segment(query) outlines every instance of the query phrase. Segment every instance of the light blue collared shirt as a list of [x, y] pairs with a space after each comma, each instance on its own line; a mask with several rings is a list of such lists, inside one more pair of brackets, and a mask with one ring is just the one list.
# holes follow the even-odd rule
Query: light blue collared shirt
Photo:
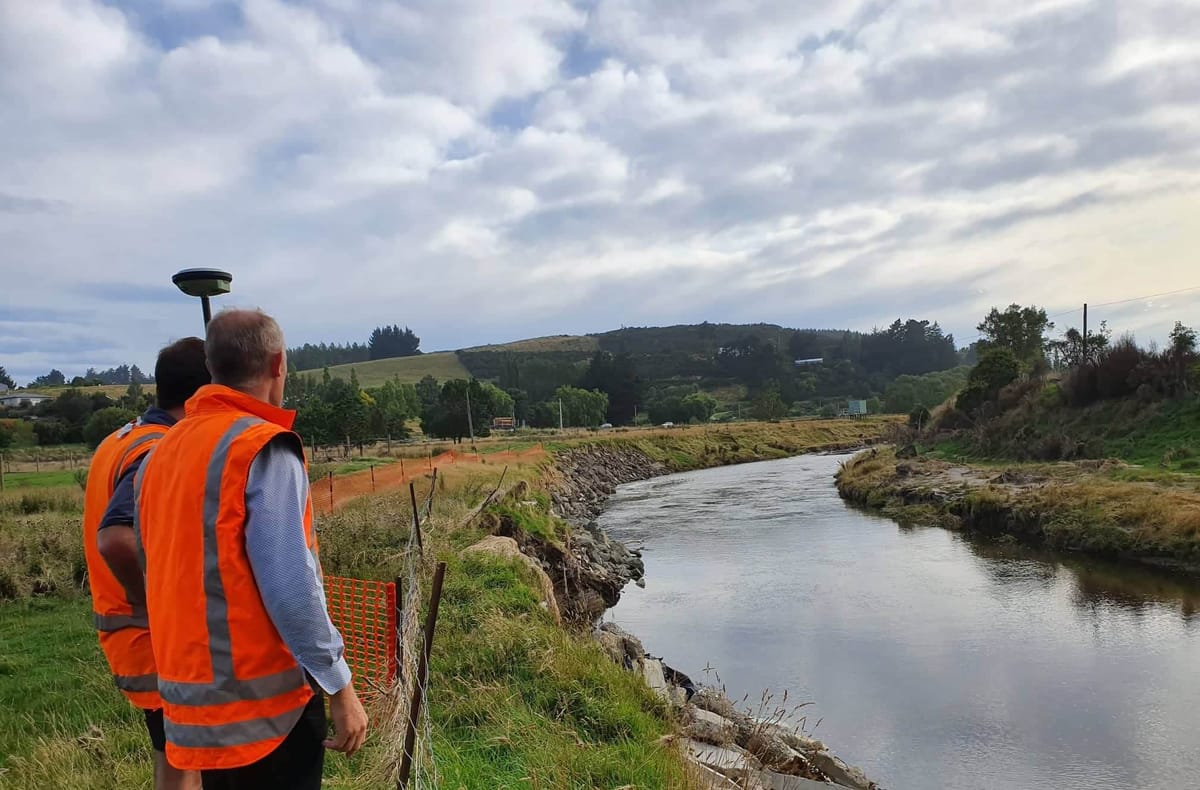
[[303, 464], [287, 437], [280, 437], [266, 445], [252, 463], [246, 488], [246, 521], [245, 536], [247, 556], [268, 615], [296, 660], [327, 694], [337, 693], [351, 682], [351, 672], [344, 658], [344, 641], [329, 618], [320, 570], [317, 561], [308, 549], [303, 526], [309, 484]]

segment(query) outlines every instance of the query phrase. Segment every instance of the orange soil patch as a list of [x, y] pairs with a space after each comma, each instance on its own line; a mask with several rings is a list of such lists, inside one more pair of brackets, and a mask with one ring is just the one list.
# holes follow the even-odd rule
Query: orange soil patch
[[403, 458], [395, 462], [341, 476], [335, 476], [313, 482], [311, 486], [314, 514], [326, 514], [343, 506], [351, 500], [368, 494], [400, 489], [411, 481], [428, 477], [434, 468], [445, 469], [488, 465], [497, 466], [519, 463], [534, 463], [545, 457], [545, 451], [539, 447], [520, 452], [507, 451], [485, 454], [446, 451], [429, 459]]

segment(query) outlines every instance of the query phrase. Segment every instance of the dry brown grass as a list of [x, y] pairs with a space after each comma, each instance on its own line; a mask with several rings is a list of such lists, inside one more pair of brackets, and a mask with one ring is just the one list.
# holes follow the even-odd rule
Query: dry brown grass
[[987, 532], [1004, 532], [1066, 548], [1200, 568], [1200, 491], [1193, 480], [1180, 476], [1164, 476], [1154, 481], [1121, 480], [1122, 468], [1092, 463], [1017, 464], [989, 467], [974, 467], [925, 459], [898, 460], [890, 447], [861, 454], [843, 466], [838, 478], [839, 491], [850, 500], [879, 509], [899, 519], [913, 521], [951, 515], [966, 527]]
[[85, 564], [80, 535], [83, 497], [78, 485], [64, 487], [15, 489], [0, 494], [0, 600], [27, 597], [38, 594], [79, 591], [85, 577]]

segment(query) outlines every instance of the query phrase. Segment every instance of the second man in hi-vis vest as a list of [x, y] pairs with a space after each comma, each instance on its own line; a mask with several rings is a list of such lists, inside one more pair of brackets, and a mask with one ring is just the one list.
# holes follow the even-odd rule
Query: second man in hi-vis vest
[[101, 645], [118, 688], [132, 704], [143, 711], [154, 755], [154, 783], [156, 790], [193, 790], [200, 787], [200, 775], [174, 769], [166, 762], [162, 704], [157, 687], [157, 677], [145, 605], [144, 583], [133, 530], [134, 504], [133, 483], [136, 472], [151, 449], [183, 415], [185, 402], [202, 386], [211, 381], [205, 362], [203, 341], [194, 337], [178, 341], [160, 351], [155, 365], [156, 405], [103, 440], [96, 450], [89, 468], [83, 523], [83, 541], [93, 604], [93, 617]]
[[[164, 713], [167, 760], [176, 768], [200, 771], [204, 788], [283, 788], [303, 790], [320, 788], [325, 747], [353, 755], [366, 738], [367, 717], [353, 687], [341, 637], [327, 615], [301, 439], [291, 429], [295, 414], [281, 407], [287, 369], [283, 334], [273, 319], [257, 310], [226, 310], [209, 322], [205, 350], [214, 384], [202, 388], [186, 403], [185, 416], [159, 443], [140, 471], [135, 486], [137, 502], [135, 527], [144, 553], [147, 607]], [[324, 694], [329, 694], [335, 737], [327, 740]]]

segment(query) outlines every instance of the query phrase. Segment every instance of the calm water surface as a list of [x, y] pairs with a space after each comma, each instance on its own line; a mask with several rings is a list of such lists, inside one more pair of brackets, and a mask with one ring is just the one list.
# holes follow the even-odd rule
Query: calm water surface
[[715, 666], [731, 697], [788, 689], [794, 700], [813, 701], [803, 712], [832, 750], [892, 790], [928, 788], [1049, 788], [1103, 790], [1110, 788], [1200, 788], [1200, 584], [1141, 570], [1010, 547], [979, 545], [938, 527], [909, 529], [844, 505], [831, 483], [841, 456], [805, 457], [673, 476], [624, 486], [599, 521], [616, 539], [645, 546], [646, 589], [630, 586], [609, 617], [641, 637], [647, 649], [698, 680], [713, 680], [703, 669]]

